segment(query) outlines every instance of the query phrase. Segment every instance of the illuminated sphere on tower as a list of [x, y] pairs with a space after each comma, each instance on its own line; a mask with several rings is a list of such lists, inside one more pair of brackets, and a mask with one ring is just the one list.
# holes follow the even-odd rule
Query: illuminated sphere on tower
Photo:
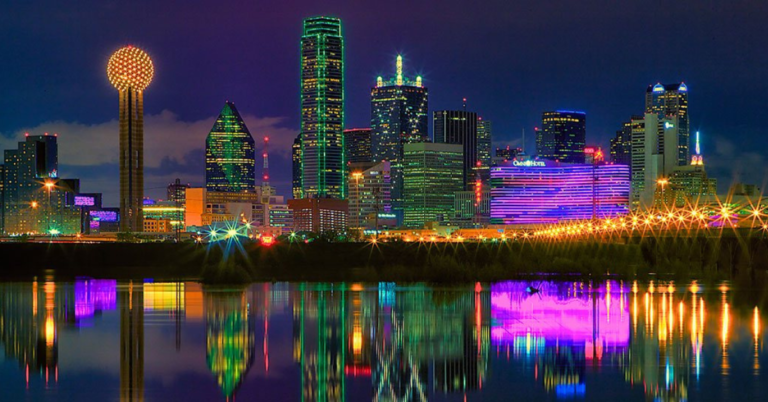
[[107, 75], [110, 82], [118, 91], [122, 91], [130, 89], [141, 93], [145, 88], [149, 86], [154, 74], [154, 67], [151, 59], [146, 52], [136, 47], [129, 45], [118, 50], [110, 57], [107, 68]]

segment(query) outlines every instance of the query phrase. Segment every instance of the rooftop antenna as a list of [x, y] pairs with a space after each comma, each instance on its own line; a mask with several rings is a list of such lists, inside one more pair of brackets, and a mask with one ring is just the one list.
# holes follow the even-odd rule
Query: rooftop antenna
[[522, 139], [521, 150], [524, 155], [525, 153], [525, 130], [526, 129], [522, 128]]
[[465, 96], [463, 99], [463, 110], [466, 111], [467, 103], [467, 99]]
[[263, 168], [262, 187], [269, 187], [269, 173], [268, 150], [268, 143], [269, 139], [266, 135], [264, 138], [263, 162]]

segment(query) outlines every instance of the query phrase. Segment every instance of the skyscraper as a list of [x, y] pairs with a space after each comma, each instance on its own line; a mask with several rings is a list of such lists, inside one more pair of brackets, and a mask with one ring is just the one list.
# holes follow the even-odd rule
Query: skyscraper
[[678, 166], [686, 166], [690, 161], [690, 135], [688, 111], [688, 89], [685, 83], [681, 83], [669, 84], [663, 85], [659, 83], [647, 87], [645, 98], [645, 113], [652, 113], [657, 115], [659, 119], [667, 119], [675, 117], [679, 121], [676, 127], [678, 137], [676, 141], [677, 163]]
[[19, 142], [17, 150], [5, 150], [4, 155], [2, 194], [3, 216], [3, 229], [6, 234], [36, 233], [57, 234], [71, 234], [80, 232], [80, 209], [74, 206], [74, 194], [79, 193], [79, 179], [60, 179], [58, 175], [58, 154], [57, 135], [44, 135], [26, 135], [23, 142]]
[[391, 163], [392, 197], [393, 209], [396, 215], [400, 216], [402, 212], [402, 198], [403, 186], [402, 171], [403, 145], [407, 143], [425, 142], [429, 140], [428, 133], [428, 90], [423, 85], [422, 79], [419, 75], [413, 80], [408, 79], [403, 72], [403, 57], [398, 55], [396, 61], [396, 72], [394, 77], [386, 81], [381, 77], [377, 78], [376, 86], [371, 89], [371, 111], [372, 145], [373, 160], [378, 162], [386, 160]]
[[307, 198], [324, 197], [343, 199], [346, 195], [346, 165], [343, 134], [344, 120], [344, 46], [340, 19], [322, 16], [305, 19], [301, 42], [301, 108], [302, 196]]
[[633, 207], [650, 206], [654, 201], [657, 185], [664, 186], [673, 170], [679, 166], [685, 166], [679, 164], [679, 117], [674, 115], [667, 116], [660, 118], [656, 113], [646, 113], [643, 120], [642, 132], [637, 128], [638, 132], [633, 131], [632, 138], [633, 143], [632, 152], [632, 185]]
[[463, 182], [466, 189], [471, 190], [473, 187], [476, 179], [475, 175], [478, 158], [478, 120], [476, 112], [468, 112], [464, 110], [456, 111], [443, 110], [443, 111], [434, 111], [433, 124], [434, 143], [457, 144], [461, 144], [463, 151]]
[[465, 189], [465, 182], [463, 178], [464, 164], [463, 146], [459, 144], [427, 143], [412, 143], [404, 145], [403, 173], [404, 179], [404, 223], [405, 227], [422, 228], [427, 222], [438, 221], [447, 221], [454, 215], [454, 194]]
[[477, 164], [477, 169], [483, 182], [486, 184], [490, 176], [490, 167], [492, 163], [492, 155], [491, 151], [492, 141], [492, 122], [488, 120], [484, 120], [479, 117], [477, 125], [477, 160], [480, 164]]
[[206, 139], [206, 187], [207, 191], [228, 192], [255, 192], [255, 151], [253, 138], [233, 103], [226, 102]]
[[542, 118], [542, 131], [537, 133], [537, 153], [539, 158], [568, 163], [582, 164], [585, 162], [584, 151], [586, 136], [586, 114], [582, 112], [557, 110], [543, 113]]
[[119, 92], [120, 167], [120, 231], [134, 232], [143, 230], [143, 216], [141, 211], [143, 200], [143, 93], [152, 80], [154, 73], [154, 69], [152, 61], [146, 52], [133, 46], [128, 46], [118, 50], [110, 57], [107, 68], [107, 74], [110, 82]]
[[383, 162], [357, 163], [350, 164], [349, 189], [349, 227], [354, 228], [376, 229], [379, 225], [378, 218], [379, 214], [391, 212], [391, 188], [390, 163], [384, 160]]
[[344, 130], [347, 163], [367, 163], [373, 161], [372, 152], [372, 130], [369, 128], [358, 128], [354, 129], [348, 129]]
[[615, 137], [610, 140], [610, 147], [611, 161], [617, 164], [621, 164], [631, 166], [632, 162], [632, 131], [633, 121], [642, 120], [644, 116], [632, 116], [630, 120], [622, 124], [622, 129], [617, 131]]
[[302, 156], [301, 133], [294, 140], [292, 147], [292, 195], [294, 199], [298, 199], [303, 198], [302, 179]]

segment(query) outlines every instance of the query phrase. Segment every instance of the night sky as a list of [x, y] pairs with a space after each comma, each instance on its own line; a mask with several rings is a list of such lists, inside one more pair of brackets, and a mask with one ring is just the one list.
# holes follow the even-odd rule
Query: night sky
[[[648, 84], [685, 81], [690, 91], [691, 130], [702, 132], [704, 160], [723, 192], [736, 179], [766, 187], [768, 144], [764, 114], [768, 108], [768, 3], [763, 0], [732, 0], [620, 1], [613, 0], [457, 1], [130, 1], [79, 0], [72, 5], [56, 1], [8, 1], [0, 9], [0, 149], [11, 148], [25, 133], [58, 132], [61, 176], [82, 178], [82, 191], [103, 192], [107, 203], [117, 203], [118, 97], [104, 73], [110, 53], [129, 43], [146, 50], [155, 62], [156, 76], [145, 94], [146, 187], [148, 196], [164, 197], [164, 186], [177, 176], [196, 186], [204, 182], [204, 140], [225, 100], [234, 101], [258, 143], [264, 135], [271, 135], [270, 165], [273, 183], [284, 196], [290, 193], [290, 145], [299, 128], [299, 44], [303, 18], [321, 14], [339, 16], [343, 21], [346, 49], [346, 127], [370, 126], [370, 89], [377, 75], [393, 75], [395, 55], [404, 54], [406, 76], [422, 75], [430, 94], [430, 110], [460, 108], [462, 96], [468, 98], [468, 107], [494, 123], [494, 145], [519, 145], [523, 127], [529, 135], [540, 122], [542, 111], [554, 109], [584, 110], [587, 114], [587, 142], [608, 148], [608, 140], [629, 116], [643, 112], [644, 91]], [[526, 147], [533, 152], [533, 135], [526, 136]]]

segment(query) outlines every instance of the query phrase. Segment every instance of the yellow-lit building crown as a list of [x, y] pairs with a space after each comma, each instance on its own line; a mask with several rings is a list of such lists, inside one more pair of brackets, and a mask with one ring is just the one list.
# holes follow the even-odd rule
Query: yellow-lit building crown
[[118, 50], [110, 57], [107, 68], [107, 75], [110, 82], [118, 91], [123, 91], [129, 88], [141, 93], [150, 83], [154, 74], [154, 67], [151, 59], [147, 53], [140, 49], [129, 45]]

